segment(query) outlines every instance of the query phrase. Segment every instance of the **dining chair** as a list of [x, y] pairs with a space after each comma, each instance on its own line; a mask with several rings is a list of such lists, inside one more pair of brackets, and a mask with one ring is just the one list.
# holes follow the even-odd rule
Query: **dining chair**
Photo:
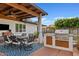
[[4, 47], [8, 47], [11, 46], [12, 41], [8, 38], [9, 37], [3, 34], [5, 33], [2, 33], [2, 36], [4, 40]]
[[33, 47], [32, 46], [34, 42], [34, 38], [33, 34], [29, 34], [27, 39], [28, 40], [24, 41], [24, 49], [28, 51], [32, 50]]
[[18, 48], [20, 45], [20, 41], [18, 41], [17, 37], [12, 36], [10, 39], [12, 40], [12, 47], [14, 47]]
[[22, 33], [21, 37], [22, 36], [27, 36], [27, 33]]

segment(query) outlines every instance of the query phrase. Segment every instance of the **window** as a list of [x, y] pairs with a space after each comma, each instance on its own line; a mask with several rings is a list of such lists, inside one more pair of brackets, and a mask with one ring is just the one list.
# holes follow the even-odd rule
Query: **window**
[[18, 26], [20, 25], [16, 24], [16, 32], [18, 32]]
[[26, 25], [23, 25], [23, 30], [25, 33], [26, 29]]
[[16, 32], [25, 32], [26, 30], [26, 25], [22, 24], [17, 24], [15, 25], [16, 29]]
[[22, 24], [18, 24], [20, 25], [19, 30], [20, 28], [20, 32], [22, 32]]
[[9, 25], [7, 24], [0, 24], [0, 30], [9, 30]]

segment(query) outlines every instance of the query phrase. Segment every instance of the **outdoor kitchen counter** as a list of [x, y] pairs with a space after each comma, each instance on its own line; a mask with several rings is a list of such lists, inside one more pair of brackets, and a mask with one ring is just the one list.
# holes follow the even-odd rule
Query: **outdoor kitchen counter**
[[67, 41], [69, 40], [58, 39], [55, 40], [63, 41]]

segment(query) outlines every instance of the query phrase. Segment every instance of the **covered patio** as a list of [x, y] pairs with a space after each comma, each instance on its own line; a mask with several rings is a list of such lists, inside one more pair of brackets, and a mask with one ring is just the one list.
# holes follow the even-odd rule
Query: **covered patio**
[[[4, 47], [4, 43], [2, 41], [0, 44], [0, 55], [5, 56], [5, 55], [10, 56], [24, 56], [29, 55], [33, 52], [42, 47], [42, 46], [44, 46], [39, 43], [43, 43], [42, 28], [42, 16], [44, 16], [48, 14], [43, 10], [34, 4], [30, 3], [0, 3], [0, 17], [1, 21], [0, 23], [3, 24], [1, 23], [3, 20], [5, 25], [6, 22], [9, 22], [9, 20], [20, 22], [25, 24], [25, 20], [29, 19], [30, 20], [29, 18], [32, 18], [37, 17], [38, 22], [37, 25], [39, 34], [38, 39], [38, 43], [32, 44], [32, 50], [28, 51], [24, 50], [25, 49], [21, 47], [23, 46], [18, 47], [18, 46], [14, 48], [9, 45], [8, 47]], [[13, 26], [14, 25], [10, 26], [10, 28], [13, 32], [14, 34], [14, 30], [11, 29], [14, 29]], [[2, 39], [1, 37], [0, 40]], [[26, 33], [25, 31], [24, 33]], [[20, 45], [22, 45], [21, 43]], [[5, 21], [6, 20], [8, 21]]]
[[39, 41], [41, 44], [43, 39], [42, 34], [42, 24], [41, 19], [42, 21], [42, 16], [44, 16], [48, 14], [43, 10], [34, 4], [30, 3], [0, 3], [0, 18], [3, 19], [7, 19], [17, 21], [24, 22], [23, 19], [26, 19], [30, 18], [37, 17], [38, 21], [38, 27], [39, 37]]

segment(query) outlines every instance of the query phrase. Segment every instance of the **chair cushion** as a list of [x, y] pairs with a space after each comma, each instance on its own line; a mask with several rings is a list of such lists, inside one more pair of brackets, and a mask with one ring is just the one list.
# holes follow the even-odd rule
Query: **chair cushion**
[[19, 42], [12, 42], [12, 44], [20, 45], [19, 44], [21, 43]]
[[5, 41], [5, 43], [12, 43], [12, 41]]
[[33, 43], [35, 42], [31, 42], [26, 45], [34, 44]]

